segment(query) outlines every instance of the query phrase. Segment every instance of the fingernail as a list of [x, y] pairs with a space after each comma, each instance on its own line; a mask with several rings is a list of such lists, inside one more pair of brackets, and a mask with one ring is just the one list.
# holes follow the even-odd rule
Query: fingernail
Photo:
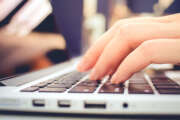
[[85, 69], [87, 69], [89, 65], [87, 61], [83, 59], [82, 59], [78, 65], [77, 68], [80, 72], [83, 72], [87, 70]]

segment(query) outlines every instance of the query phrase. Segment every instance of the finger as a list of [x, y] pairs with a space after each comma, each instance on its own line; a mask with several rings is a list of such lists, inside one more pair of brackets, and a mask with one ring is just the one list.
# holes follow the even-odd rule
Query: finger
[[120, 32], [121, 37], [122, 35], [126, 37], [126, 39], [130, 41], [131, 45], [132, 48], [136, 48], [138, 46], [143, 42], [147, 40], [150, 40], [164, 38], [179, 38], [180, 36], [179, 32], [178, 31], [180, 30], [179, 25], [180, 27], [180, 23], [162, 23], [153, 22], [149, 23], [130, 23], [126, 25], [123, 26]]
[[133, 23], [137, 22], [141, 23], [146, 22], [158, 22], [163, 21], [156, 18], [150, 17], [144, 17], [142, 18], [133, 18], [129, 19], [121, 20], [115, 24], [115, 25], [99, 38], [86, 53], [79, 64], [77, 68], [79, 70], [77, 71], [83, 72], [88, 70], [92, 68], [96, 63], [96, 62], [100, 56], [105, 47], [109, 42], [109, 41], [113, 39], [114, 36], [118, 30], [121, 25], [128, 24], [132, 22]]
[[92, 68], [94, 65], [96, 61], [99, 57], [104, 48], [111, 39], [112, 39], [113, 35], [113, 34], [111, 33], [116, 32], [115, 29], [115, 27], [113, 27], [110, 29], [98, 39], [86, 53], [83, 57], [81, 61], [80, 62], [77, 67], [78, 71], [83, 72], [84, 72]]
[[117, 68], [113, 68], [115, 69], [110, 69], [107, 74], [108, 75], [113, 75], [115, 72]]
[[147, 41], [141, 44], [140, 46], [127, 56], [119, 66], [117, 70], [114, 74], [112, 78], [111, 77], [111, 82], [117, 84], [126, 81], [132, 74], [141, 70], [147, 66], [152, 63], [160, 64], [169, 63], [174, 64], [179, 62], [180, 61], [180, 57], [179, 53], [180, 49], [180, 39], [157, 39], [159, 40], [155, 40]]

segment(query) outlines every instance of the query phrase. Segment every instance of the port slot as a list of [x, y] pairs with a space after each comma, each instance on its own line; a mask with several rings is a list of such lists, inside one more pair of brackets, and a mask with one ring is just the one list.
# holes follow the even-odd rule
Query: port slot
[[71, 105], [69, 100], [59, 100], [58, 102], [58, 106], [62, 108], [69, 108]]
[[128, 108], [128, 103], [124, 102], [126, 103], [123, 103], [123, 108]]
[[89, 109], [106, 109], [106, 104], [104, 103], [89, 103], [85, 102], [84, 104], [84, 108]]
[[45, 101], [42, 99], [34, 99], [32, 102], [33, 106], [38, 107], [44, 107], [45, 105]]

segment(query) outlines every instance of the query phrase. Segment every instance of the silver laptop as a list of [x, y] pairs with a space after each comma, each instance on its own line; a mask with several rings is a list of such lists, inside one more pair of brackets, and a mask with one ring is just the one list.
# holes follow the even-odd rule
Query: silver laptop
[[90, 81], [88, 78], [88, 73], [80, 73], [76, 71], [76, 64], [79, 59], [76, 59], [42, 70], [30, 73], [17, 77], [6, 79], [0, 81], [0, 110], [31, 112], [40, 112], [57, 113], [100, 114], [137, 115], [164, 115], [162, 114], [171, 115], [180, 115], [180, 72], [176, 71], [160, 71], [140, 72], [133, 75], [128, 81], [123, 84], [118, 85], [114, 85], [109, 82], [110, 76], [107, 76], [101, 80], [97, 81]]
[[[180, 115], [180, 72], [176, 71], [156, 71], [140, 72], [135, 74], [126, 82], [124, 84], [114, 85], [109, 82], [111, 76], [107, 76], [100, 80], [96, 81], [91, 81], [87, 78], [89, 73], [80, 73], [76, 71], [76, 65], [79, 59], [73, 59], [73, 60], [42, 70], [15, 77], [0, 80], [0, 111], [12, 111], [35, 112], [59, 113], [88, 114], [96, 115], [94, 114], [113, 115], [164, 115]], [[56, 21], [68, 22], [66, 29], [62, 29], [64, 23], [62, 24], [57, 24], [61, 30], [68, 31], [67, 35], [69, 35], [64, 37], [75, 39], [76, 43], [79, 38], [75, 38], [72, 35], [78, 36], [74, 33], [70, 35], [73, 28], [78, 32], [81, 31], [76, 29], [81, 27], [80, 18], [84, 16], [78, 11], [82, 7], [77, 7], [78, 4], [75, 4], [76, 8], [72, 9], [74, 5], [64, 1], [62, 5], [65, 6], [65, 3], [72, 6], [68, 7], [61, 7], [68, 10], [68, 14], [62, 13], [63, 17], [60, 16], [61, 10], [55, 8], [59, 8], [61, 4], [56, 4], [53, 0], [52, 2], [54, 7]], [[65, 15], [69, 19], [70, 11], [71, 10], [74, 18], [72, 23], [72, 21], [65, 19]], [[74, 15], [76, 11], [79, 15]], [[79, 22], [75, 22], [76, 18]], [[71, 31], [67, 30], [71, 28]], [[70, 50], [73, 51], [74, 49]], [[74, 47], [74, 41], [73, 44]]]

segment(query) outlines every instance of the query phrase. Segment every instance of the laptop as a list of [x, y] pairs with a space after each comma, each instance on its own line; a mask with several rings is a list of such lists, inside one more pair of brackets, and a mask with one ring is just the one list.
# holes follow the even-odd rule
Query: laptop
[[12, 111], [35, 112], [59, 113], [88, 114], [118, 115], [180, 115], [180, 71], [155, 71], [151, 70], [147, 72], [143, 71], [136, 73], [127, 81], [123, 84], [115, 85], [110, 83], [109, 80], [111, 76], [105, 76], [102, 80], [96, 81], [92, 81], [88, 79], [89, 72], [85, 73], [80, 73], [76, 71], [76, 65], [79, 60], [79, 58], [57, 65], [56, 65], [46, 69], [34, 72], [8, 79], [0, 81], [1, 84], [0, 89], [1, 92], [0, 97], [0, 110]]
[[[76, 65], [80, 58], [76, 58], [69, 61], [48, 68], [23, 75], [5, 79], [0, 79], [0, 111], [14, 111], [31, 112], [54, 113], [64, 113], [79, 114], [102, 115], [180, 115], [180, 71], [163, 71], [165, 70], [157, 71], [150, 70], [146, 72], [143, 71], [136, 73], [127, 81], [123, 84], [118, 85], [114, 85], [109, 82], [111, 76], [107, 76], [100, 80], [96, 81], [92, 81], [88, 79], [89, 72], [85, 73], [80, 73], [76, 71]], [[71, 36], [69, 32], [65, 38], [75, 38]], [[63, 18], [56, 16], [57, 21], [61, 21]], [[62, 4], [53, 4], [58, 6], [53, 9], [59, 13], [55, 8]], [[70, 50], [73, 51], [77, 49], [77, 48]], [[70, 24], [70, 28], [73, 28]]]

